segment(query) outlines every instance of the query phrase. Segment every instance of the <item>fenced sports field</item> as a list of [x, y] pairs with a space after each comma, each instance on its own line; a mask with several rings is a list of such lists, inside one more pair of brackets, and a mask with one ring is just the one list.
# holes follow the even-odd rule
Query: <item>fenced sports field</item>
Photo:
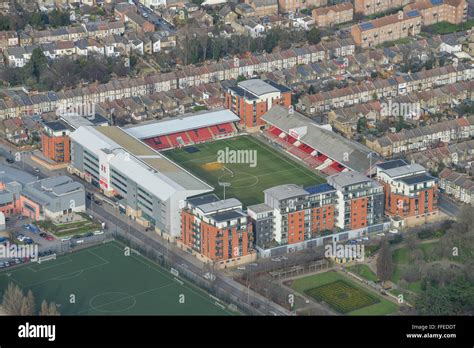
[[[275, 186], [285, 184], [294, 184], [306, 186], [316, 185], [325, 182], [325, 179], [298, 163], [280, 153], [275, 149], [250, 136], [240, 136], [191, 146], [192, 151], [188, 151], [189, 148], [171, 150], [163, 152], [163, 154], [215, 188], [215, 193], [223, 199], [223, 187], [219, 186], [219, 182], [231, 183], [226, 189], [226, 198], [234, 197], [239, 199], [245, 206], [263, 202], [264, 197], [263, 190]], [[227, 158], [223, 163], [218, 161], [219, 151], [224, 151], [231, 150], [255, 151], [256, 157], [255, 166], [251, 163], [232, 163], [234, 158]], [[244, 156], [249, 153], [241, 153], [240, 159], [250, 159], [251, 156]], [[238, 161], [239, 152], [236, 156]]]
[[227, 315], [234, 314], [222, 303], [216, 301], [203, 291], [175, 276], [160, 266], [133, 252], [126, 255], [125, 246], [117, 242], [110, 242], [61, 256], [56, 259], [39, 264], [32, 263], [0, 272], [0, 290], [2, 294], [9, 281], [16, 283], [25, 291], [32, 289], [38, 307], [44, 299], [56, 302], [62, 315]]

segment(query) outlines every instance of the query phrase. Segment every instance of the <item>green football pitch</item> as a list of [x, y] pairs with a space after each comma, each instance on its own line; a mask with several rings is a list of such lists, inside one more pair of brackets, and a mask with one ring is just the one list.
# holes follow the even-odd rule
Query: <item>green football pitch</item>
[[[226, 198], [234, 197], [239, 199], [246, 206], [263, 202], [264, 197], [263, 190], [275, 186], [286, 184], [294, 184], [306, 186], [311, 186], [325, 182], [324, 179], [302, 165], [286, 157], [273, 148], [250, 136], [239, 136], [233, 138], [200, 144], [195, 146], [199, 151], [191, 153], [183, 149], [176, 149], [163, 152], [166, 156], [215, 188], [215, 193], [222, 198], [224, 188], [218, 183], [230, 183], [230, 187], [226, 187]], [[256, 161], [251, 163], [231, 163], [234, 159], [228, 156], [222, 161], [218, 162], [219, 150], [225, 153], [226, 149], [231, 150], [255, 150]], [[251, 159], [250, 154], [246, 157], [242, 154], [241, 159]]]
[[0, 290], [1, 294], [10, 282], [16, 283], [25, 291], [32, 289], [38, 307], [43, 299], [56, 302], [62, 315], [229, 315], [233, 314], [224, 304], [217, 302], [204, 292], [188, 282], [178, 282], [170, 272], [145, 258], [133, 253], [126, 257], [125, 246], [116, 242], [111, 242], [59, 257], [55, 260], [48, 261], [40, 264], [33, 263], [14, 269], [8, 269], [0, 273]]

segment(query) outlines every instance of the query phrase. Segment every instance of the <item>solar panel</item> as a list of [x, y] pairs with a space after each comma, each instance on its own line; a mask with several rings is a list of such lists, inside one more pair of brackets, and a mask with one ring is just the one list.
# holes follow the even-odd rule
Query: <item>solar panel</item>
[[364, 30], [366, 30], [374, 28], [374, 25], [372, 23], [368, 22], [367, 23], [363, 23], [359, 26]]
[[443, 3], [443, 0], [432, 0], [430, 1], [432, 5], [439, 5]]
[[419, 16], [419, 14], [418, 10], [411, 10], [413, 11], [409, 11], [407, 14], [408, 17], [414, 17]]

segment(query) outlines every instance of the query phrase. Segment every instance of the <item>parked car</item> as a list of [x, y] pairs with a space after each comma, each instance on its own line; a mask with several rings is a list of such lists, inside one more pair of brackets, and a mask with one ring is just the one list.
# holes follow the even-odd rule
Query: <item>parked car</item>
[[41, 232], [40, 234], [39, 232], [39, 236], [45, 239], [46, 239], [47, 233], [43, 232]]
[[53, 241], [54, 239], [54, 237], [52, 235], [48, 234], [47, 234], [45, 238], [45, 239], [49, 241]]
[[14, 163], [15, 161], [15, 160], [11, 158], [7, 158], [6, 161], [10, 164]]

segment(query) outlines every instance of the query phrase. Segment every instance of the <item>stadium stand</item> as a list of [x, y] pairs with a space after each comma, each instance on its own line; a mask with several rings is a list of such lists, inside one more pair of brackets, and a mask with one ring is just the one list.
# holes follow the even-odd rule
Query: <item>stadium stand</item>
[[216, 111], [200, 113], [167, 120], [144, 124], [127, 128], [123, 130], [133, 136], [142, 140], [148, 145], [156, 150], [165, 150], [177, 147], [180, 147], [233, 136], [237, 133], [237, 129], [234, 123], [239, 121], [239, 117], [228, 110], [220, 110]]
[[[279, 105], [275, 105], [260, 118], [266, 123], [266, 130], [262, 134], [271, 141], [280, 145], [289, 153], [305, 162], [308, 166], [329, 175], [344, 171], [353, 170], [364, 173], [370, 169], [370, 157], [373, 165], [382, 159], [367, 147], [349, 139], [343, 137], [338, 134], [316, 124], [309, 118], [295, 111], [290, 113], [288, 109]], [[293, 136], [295, 132], [298, 134], [297, 139]]]

